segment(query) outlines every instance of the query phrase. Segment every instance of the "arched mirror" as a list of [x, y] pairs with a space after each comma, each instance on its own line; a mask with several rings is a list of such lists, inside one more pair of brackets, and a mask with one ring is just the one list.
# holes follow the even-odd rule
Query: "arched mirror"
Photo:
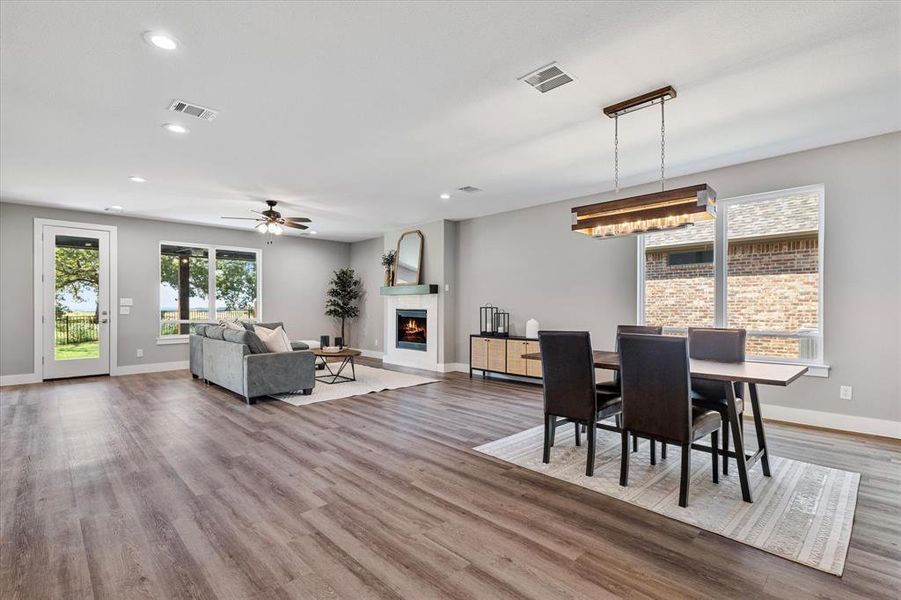
[[421, 266], [423, 251], [424, 237], [420, 230], [404, 232], [398, 240], [395, 262], [395, 278], [394, 285], [420, 285]]

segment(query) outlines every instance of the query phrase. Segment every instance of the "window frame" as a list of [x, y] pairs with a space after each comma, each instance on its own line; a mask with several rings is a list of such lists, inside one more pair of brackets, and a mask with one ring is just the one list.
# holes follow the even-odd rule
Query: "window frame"
[[[158, 242], [157, 259], [157, 287], [162, 283], [162, 267], [160, 260], [163, 245], [182, 246], [186, 247], [204, 249], [208, 251], [208, 302], [207, 306], [208, 316], [217, 314], [216, 307], [216, 271], [217, 251], [229, 251], [254, 253], [257, 273], [256, 294], [257, 313], [255, 318], [261, 321], [263, 317], [262, 272], [262, 249], [227, 245], [162, 240]], [[194, 320], [168, 319], [162, 319], [162, 309], [160, 296], [157, 292], [157, 316], [159, 314], [157, 330], [157, 345], [188, 343], [190, 334], [161, 335], [163, 323], [194, 323], [199, 322]]]
[[[819, 339], [817, 356], [812, 359], [796, 359], [761, 356], [750, 356], [750, 361], [782, 364], [798, 364], [810, 367], [809, 375], [828, 377], [829, 366], [824, 362], [825, 346], [824, 291], [825, 209], [826, 197], [824, 184], [814, 184], [803, 186], [733, 197], [717, 201], [717, 208], [714, 229], [713, 259], [714, 273], [714, 327], [728, 327], [728, 283], [727, 279], [728, 255], [728, 207], [741, 204], [776, 199], [790, 195], [813, 193], [818, 194], [818, 319]], [[637, 237], [637, 323], [644, 324], [645, 286], [645, 235], [640, 233]]]

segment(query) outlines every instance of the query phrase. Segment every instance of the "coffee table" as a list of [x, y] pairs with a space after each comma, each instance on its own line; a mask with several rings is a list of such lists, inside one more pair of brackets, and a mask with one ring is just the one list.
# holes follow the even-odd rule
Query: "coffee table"
[[[327, 352], [320, 348], [315, 348], [311, 350], [322, 368], [326, 370], [327, 374], [316, 376], [316, 380], [328, 384], [332, 384], [355, 381], [354, 358], [361, 355], [361, 350], [346, 348], [336, 352]], [[334, 371], [329, 364], [327, 359], [332, 357], [342, 359], [340, 366]], [[351, 377], [342, 374], [349, 364], [351, 371]]]

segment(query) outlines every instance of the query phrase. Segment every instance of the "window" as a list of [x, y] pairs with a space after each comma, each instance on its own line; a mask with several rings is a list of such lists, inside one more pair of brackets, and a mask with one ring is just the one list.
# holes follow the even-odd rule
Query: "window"
[[218, 247], [196, 244], [161, 242], [160, 250], [160, 336], [166, 337], [184, 336], [192, 332], [194, 324], [216, 321], [222, 318], [260, 318], [260, 280], [259, 273], [260, 251], [256, 249]]
[[640, 320], [645, 323], [663, 325], [666, 333], [684, 334], [689, 326], [715, 326], [746, 329], [748, 333], [747, 354], [758, 360], [821, 364], [823, 359], [822, 280], [823, 186], [808, 187], [723, 200], [718, 203], [717, 219], [685, 229], [647, 234], [640, 238]]

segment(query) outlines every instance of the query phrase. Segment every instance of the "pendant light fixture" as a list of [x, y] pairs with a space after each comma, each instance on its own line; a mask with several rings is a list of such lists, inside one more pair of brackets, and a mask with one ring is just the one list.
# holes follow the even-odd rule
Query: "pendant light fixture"
[[670, 86], [661, 88], [604, 108], [604, 113], [614, 120], [614, 176], [615, 192], [619, 193], [618, 162], [618, 120], [620, 116], [659, 104], [661, 125], [660, 182], [661, 190], [657, 192], [572, 208], [572, 230], [595, 238], [617, 237], [646, 232], [677, 229], [715, 218], [716, 193], [707, 183], [671, 190], [665, 190], [665, 102], [676, 98], [676, 90]]

